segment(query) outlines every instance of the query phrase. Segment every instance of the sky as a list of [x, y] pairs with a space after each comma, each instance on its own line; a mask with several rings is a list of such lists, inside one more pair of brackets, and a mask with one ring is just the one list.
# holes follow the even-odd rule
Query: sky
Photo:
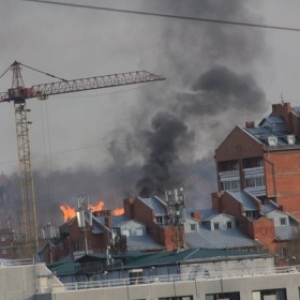
[[[104, 198], [116, 205], [120, 205], [120, 199], [135, 194], [143, 195], [160, 193], [166, 188], [173, 188], [181, 182], [189, 192], [189, 204], [196, 206], [209, 202], [209, 193], [215, 189], [215, 176], [212, 172], [214, 150], [234, 127], [250, 120], [259, 121], [270, 113], [272, 103], [278, 103], [282, 100], [300, 106], [299, 88], [300, 32], [242, 27], [166, 18], [42, 4], [18, 0], [5, 0], [0, 2], [0, 75], [15, 61], [66, 79], [81, 78], [142, 70], [165, 76], [166, 81], [52, 96], [46, 101], [31, 99], [27, 101], [29, 112], [32, 165], [36, 178], [37, 199], [41, 206], [46, 203], [74, 203], [76, 196], [79, 192], [91, 194], [94, 200]], [[151, 12], [300, 28], [299, 14], [300, 2], [293, 0], [284, 3], [279, 0], [211, 0], [207, 1], [191, 0], [152, 0], [103, 1], [99, 0], [65, 0], [64, 2]], [[9, 178], [18, 172], [17, 151], [13, 103], [2, 103], [0, 107], [0, 172]], [[24, 68], [22, 72], [25, 86], [50, 82], [54, 79]], [[0, 93], [11, 87], [12, 75], [9, 71], [0, 80]]]

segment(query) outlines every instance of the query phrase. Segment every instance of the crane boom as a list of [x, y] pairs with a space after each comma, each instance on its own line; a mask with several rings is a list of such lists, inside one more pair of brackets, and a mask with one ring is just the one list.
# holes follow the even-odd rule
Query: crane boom
[[[146, 71], [138, 71], [118, 74], [108, 75], [79, 79], [67, 80], [60, 78], [61, 81], [31, 86], [29, 89], [25, 87], [21, 73], [20, 65], [27, 66], [15, 61], [8, 70], [11, 69], [13, 73], [13, 80], [12, 87], [6, 92], [0, 94], [0, 102], [13, 102], [14, 106], [19, 164], [20, 179], [23, 222], [22, 227], [24, 229], [25, 245], [24, 251], [26, 255], [31, 256], [37, 251], [39, 246], [38, 235], [38, 227], [36, 211], [35, 193], [32, 170], [29, 134], [28, 121], [27, 114], [29, 111], [26, 107], [26, 100], [32, 98], [38, 98], [44, 101], [48, 96], [74, 92], [121, 86], [150, 82], [155, 81], [166, 80], [163, 76], [152, 74]], [[45, 73], [47, 75], [58, 78], [58, 77]]]
[[37, 85], [27, 88], [18, 86], [14, 88], [8, 90], [8, 92], [2, 93], [0, 95], [0, 102], [21, 101], [23, 103], [24, 99], [35, 98], [46, 99], [48, 96], [66, 93], [96, 89], [113, 87], [143, 83], [161, 80], [166, 80], [163, 76], [153, 74], [146, 71], [137, 71], [133, 72], [129, 72], [125, 73], [108, 75], [78, 79], [60, 81]]

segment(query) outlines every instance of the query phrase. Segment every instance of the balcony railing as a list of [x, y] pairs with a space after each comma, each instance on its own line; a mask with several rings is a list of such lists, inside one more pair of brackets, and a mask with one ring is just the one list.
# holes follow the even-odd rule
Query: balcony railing
[[123, 286], [134, 285], [138, 285], [170, 283], [178, 282], [201, 281], [211, 281], [223, 279], [234, 279], [244, 277], [267, 276], [274, 276], [290, 274], [298, 274], [300, 279], [300, 265], [295, 266], [276, 268], [257, 268], [238, 270], [213, 271], [205, 272], [199, 272], [195, 274], [181, 274], [149, 276], [140, 277], [133, 279], [128, 278], [118, 279], [103, 279], [99, 281], [90, 281], [66, 283], [65, 282], [64, 286], [60, 285], [52, 285], [52, 291], [58, 290], [62, 291], [63, 290], [77, 290], [97, 288], [111, 288]]

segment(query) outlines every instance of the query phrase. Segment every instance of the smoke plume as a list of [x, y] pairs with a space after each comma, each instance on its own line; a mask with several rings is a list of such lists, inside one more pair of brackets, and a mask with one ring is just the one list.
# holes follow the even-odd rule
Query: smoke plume
[[[58, 208], [63, 201], [76, 203], [75, 195], [87, 192], [94, 201], [102, 199], [108, 204], [108, 208], [122, 205], [121, 199], [131, 195], [149, 196], [155, 194], [162, 195], [165, 189], [171, 189], [182, 185], [186, 192], [187, 206], [201, 207], [210, 204], [210, 193], [217, 190], [212, 152], [219, 145], [234, 126], [246, 118], [259, 118], [266, 108], [266, 100], [256, 73], [256, 67], [265, 63], [267, 51], [262, 30], [257, 29], [227, 25], [182, 20], [146, 17], [142, 22], [140, 36], [135, 37], [138, 44], [147, 35], [149, 39], [155, 36], [155, 41], [146, 59], [143, 55], [139, 63], [143, 68], [166, 76], [167, 81], [154, 84], [142, 90], [136, 105], [132, 110], [128, 127], [115, 130], [109, 133], [106, 138], [107, 151], [110, 155], [106, 169], [96, 170], [79, 168], [65, 171], [55, 171], [49, 177], [35, 172], [40, 219], [55, 222], [60, 215]], [[136, 10], [151, 11], [170, 14], [232, 21], [261, 22], [260, 18], [249, 9], [249, 1], [243, 0], [198, 1], [190, 0], [143, 1], [136, 4]], [[10, 189], [12, 197], [19, 203], [19, 193]]]

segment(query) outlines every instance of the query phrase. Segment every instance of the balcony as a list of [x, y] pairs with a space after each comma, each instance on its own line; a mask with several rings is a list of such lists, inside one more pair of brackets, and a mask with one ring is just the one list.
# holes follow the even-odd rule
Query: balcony
[[262, 167], [246, 168], [243, 170], [244, 174], [244, 180], [245, 186], [244, 190], [256, 196], [261, 196], [266, 195], [266, 188], [265, 183], [264, 168], [261, 166]]

